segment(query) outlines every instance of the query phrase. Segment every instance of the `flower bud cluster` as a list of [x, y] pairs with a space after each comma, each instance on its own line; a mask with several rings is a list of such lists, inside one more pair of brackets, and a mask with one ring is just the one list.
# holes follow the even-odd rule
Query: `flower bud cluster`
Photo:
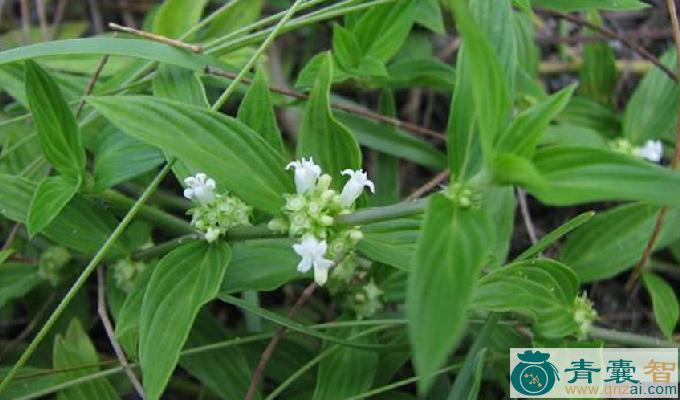
[[593, 303], [588, 298], [586, 292], [583, 292], [581, 296], [577, 296], [574, 301], [574, 319], [578, 327], [578, 335], [579, 339], [586, 339], [590, 334], [593, 324], [598, 319], [598, 313], [593, 307]]
[[335, 296], [340, 299], [340, 303], [344, 310], [352, 312], [359, 320], [373, 316], [377, 312], [383, 309], [384, 305], [383, 298], [383, 292], [375, 282], [370, 273], [371, 263], [361, 263], [353, 258], [347, 258], [335, 268], [332, 278], [329, 283], [329, 291]]
[[135, 280], [139, 275], [147, 266], [144, 262], [138, 261], [134, 261], [130, 259], [121, 259], [112, 266], [115, 283], [118, 288], [126, 292], [130, 292], [134, 285]]
[[223, 235], [230, 229], [241, 226], [249, 226], [253, 208], [241, 200], [226, 193], [220, 194], [215, 193], [215, 182], [204, 174], [200, 173], [193, 177], [185, 179], [186, 188], [184, 192], [185, 197], [194, 201], [195, 206], [187, 212], [192, 218], [191, 224], [202, 233], [208, 242], [213, 242]]
[[41, 255], [39, 262], [38, 275], [49, 282], [53, 286], [57, 286], [61, 280], [61, 271], [65, 265], [69, 263], [71, 259], [71, 254], [67, 248], [56, 246], [47, 248]]
[[460, 183], [455, 183], [447, 188], [446, 194], [458, 207], [463, 208], [476, 208], [480, 207], [481, 203], [481, 197], [479, 193], [474, 191], [467, 185]]
[[282, 217], [271, 220], [268, 225], [270, 229], [287, 233], [292, 237], [300, 237], [301, 241], [293, 245], [293, 250], [302, 258], [297, 269], [303, 273], [313, 268], [316, 283], [322, 285], [327, 281], [329, 269], [341, 258], [345, 258], [351, 251], [362, 236], [360, 231], [356, 229], [337, 230], [333, 225], [336, 217], [341, 214], [350, 212], [357, 198], [362, 194], [365, 186], [374, 192], [374, 186], [363, 170], [345, 170], [341, 173], [349, 177], [340, 194], [331, 188], [332, 179], [330, 175], [324, 174], [319, 166], [311, 159], [302, 159], [288, 164], [286, 169], [294, 169], [294, 179], [297, 193], [285, 195], [286, 203], [282, 210]]

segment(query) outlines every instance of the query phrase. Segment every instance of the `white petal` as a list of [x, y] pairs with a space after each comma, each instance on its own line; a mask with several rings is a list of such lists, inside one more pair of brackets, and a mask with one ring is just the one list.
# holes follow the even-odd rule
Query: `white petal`
[[296, 269], [300, 272], [305, 273], [311, 269], [312, 265], [312, 261], [310, 257], [305, 257], [303, 256]]
[[328, 278], [328, 269], [315, 269], [314, 272], [314, 279], [316, 283], [320, 286], [323, 286], [326, 282]]
[[186, 188], [183, 193], [184, 197], [191, 200], [193, 197], [194, 193], [193, 189], [189, 188]]

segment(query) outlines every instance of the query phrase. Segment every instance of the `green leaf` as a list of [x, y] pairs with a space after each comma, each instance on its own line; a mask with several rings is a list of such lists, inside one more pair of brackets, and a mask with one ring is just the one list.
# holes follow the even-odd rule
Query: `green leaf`
[[602, 149], [581, 147], [552, 147], [539, 150], [534, 158], [534, 165], [543, 178], [545, 184], [538, 186], [529, 185], [526, 189], [545, 203], [555, 205], [567, 205], [606, 200], [622, 200], [645, 201], [659, 205], [671, 205], [680, 203], [680, 175], [630, 155]]
[[515, 261], [523, 261], [534, 257], [538, 255], [562, 237], [590, 220], [595, 215], [595, 211], [588, 211], [576, 216], [544, 236], [533, 245], [515, 258]]
[[430, 385], [433, 373], [438, 369], [458, 343], [466, 324], [466, 313], [471, 303], [480, 269], [486, 257], [486, 242], [491, 228], [486, 215], [476, 211], [456, 208], [453, 202], [442, 194], [431, 196], [427, 209], [421, 235], [409, 280], [406, 307], [410, 340], [412, 347], [416, 371], [419, 378], [419, 390], [424, 393]]
[[127, 294], [118, 314], [115, 329], [115, 336], [125, 351], [128, 356], [137, 357], [138, 349], [138, 334], [139, 330], [141, 309], [146, 289], [156, 266], [149, 265], [138, 275], [131, 290]]
[[465, 358], [464, 364], [458, 372], [453, 386], [448, 396], [449, 400], [466, 399], [476, 399], [481, 377], [477, 372], [482, 370], [487, 346], [491, 338], [492, 333], [496, 329], [499, 317], [497, 314], [491, 314], [482, 327], [479, 333], [475, 335], [474, 341]]
[[[235, 346], [181, 356], [180, 365], [209, 389], [223, 399], [228, 400], [240, 400], [244, 398], [248, 388], [251, 376], [250, 368], [241, 350]], [[223, 341], [229, 336], [218, 320], [205, 310], [198, 315], [186, 343], [186, 348], [192, 348], [209, 345]]]
[[435, 58], [417, 58], [413, 59], [406, 59], [395, 61], [387, 66], [388, 77], [384, 78], [375, 78], [381, 87], [394, 88], [392, 89], [410, 88], [414, 86], [420, 86], [442, 92], [449, 92], [454, 88], [456, 74], [454, 68], [442, 62]]
[[618, 137], [621, 132], [621, 123], [619, 117], [614, 110], [586, 97], [580, 96], [573, 96], [571, 100], [560, 115], [556, 118], [558, 122], [592, 129], [598, 132], [605, 137]]
[[7, 259], [14, 253], [14, 249], [9, 248], [11, 249], [1, 250], [0, 251], [0, 266], [2, 266]]
[[[583, 95], [592, 99], [604, 105], [611, 105], [618, 81], [618, 74], [615, 55], [612, 49], [607, 42], [594, 42], [583, 44], [583, 64], [580, 72], [579, 81], [580, 83], [579, 90]], [[598, 26], [602, 26], [603, 22], [599, 13], [595, 10], [588, 12], [588, 20]], [[586, 30], [589, 37], [598, 34], [591, 30]]]
[[[43, 234], [52, 240], [68, 248], [91, 255], [98, 251], [118, 223], [117, 219], [109, 212], [91, 199], [83, 196], [76, 195], [44, 230]], [[0, 184], [3, 188], [3, 196], [0, 196], [0, 214], [15, 222], [26, 223], [29, 206], [36, 187], [35, 183], [19, 176], [0, 174]], [[126, 249], [127, 239], [125, 234], [117, 243], [113, 245], [109, 255], [113, 259], [128, 253], [130, 249]]]
[[[65, 335], [57, 335], [54, 342], [53, 365], [54, 369], [65, 370], [60, 373], [65, 375], [64, 379], [74, 379], [86, 376], [97, 372], [101, 369], [96, 366], [100, 361], [95, 348], [78, 320], [74, 318], [71, 322]], [[90, 379], [80, 384], [59, 392], [57, 400], [88, 400], [92, 399], [113, 400], [120, 398], [113, 387], [105, 377], [96, 379]], [[85, 368], [82, 366], [91, 366]]]
[[420, 227], [421, 223], [420, 219], [397, 219], [393, 220], [364, 225], [361, 230], [365, 237], [357, 244], [358, 251], [373, 260], [381, 262], [402, 270], [409, 271], [413, 265], [416, 249], [416, 244], [420, 235]]
[[[378, 363], [378, 353], [370, 351], [347, 347], [339, 347], [328, 356], [323, 359], [320, 364], [312, 400], [326, 400], [345, 399], [364, 392], [371, 387]], [[360, 332], [359, 328], [340, 330], [337, 334], [344, 337], [351, 337]], [[371, 342], [372, 336], [361, 340]], [[326, 343], [325, 348], [336, 346]]]
[[415, 13], [414, 18], [415, 22], [427, 28], [433, 32], [442, 35], [445, 33], [444, 21], [441, 9], [440, 2], [437, 0], [424, 0], [416, 2], [416, 6], [414, 12]]
[[249, 127], [260, 136], [273, 148], [279, 152], [282, 152], [284, 148], [282, 137], [277, 124], [276, 117], [267, 79], [262, 69], [258, 68], [253, 81], [239, 107], [237, 115], [237, 119]]
[[202, 241], [197, 241], [180, 246], [164, 257], [154, 270], [145, 293], [140, 317], [139, 342], [139, 355], [145, 389], [149, 399], [156, 400], [160, 398], [179, 359], [179, 354], [188, 336], [194, 321], [201, 307], [216, 296], [231, 257], [230, 247], [225, 243], [208, 244]]
[[171, 38], [176, 38], [182, 35], [198, 22], [208, 1], [206, 0], [165, 0], [156, 13], [154, 19], [153, 28], [153, 32]]
[[128, 39], [95, 37], [84, 39], [72, 39], [40, 43], [4, 51], [0, 55], [0, 64], [51, 56], [104, 55], [132, 57], [176, 65], [202, 72], [206, 65], [221, 65], [219, 61], [212, 57], [193, 53], [168, 45], [153, 41], [142, 39]]
[[213, 20], [202, 30], [197, 34], [201, 40], [223, 36], [251, 23], [257, 20], [261, 13], [263, 4], [263, 0], [233, 0], [228, 4], [227, 9], [222, 12], [218, 15], [214, 16]]
[[205, 107], [209, 106], [204, 87], [196, 72], [186, 68], [166, 64], [162, 64], [156, 71], [152, 84], [152, 90], [154, 95], [163, 98], [170, 99], [193, 105]]
[[120, 132], [116, 131], [107, 135], [97, 150], [94, 166], [95, 191], [100, 191], [111, 187], [147, 172], [159, 166], [163, 161], [163, 155], [158, 149], [150, 146]]
[[[560, 260], [573, 268], [583, 282], [588, 282], [609, 278], [614, 276], [634, 265], [640, 258], [655, 224], [656, 218], [659, 208], [646, 204], [635, 203], [622, 205], [598, 214], [574, 234], [569, 236], [561, 249]], [[661, 249], [680, 237], [680, 233], [676, 227], [680, 224], [680, 211], [670, 208], [654, 249]]]
[[308, 101], [300, 128], [298, 140], [298, 157], [313, 157], [318, 164], [322, 167], [323, 171], [333, 177], [333, 185], [338, 189], [346, 179], [342, 178], [341, 171], [345, 169], [359, 169], [361, 165], [361, 155], [359, 147], [355, 139], [345, 126], [338, 122], [332, 114], [329, 103], [329, 99], [332, 71], [332, 59], [330, 53], [324, 53], [315, 84]]
[[554, 117], [559, 114], [569, 101], [576, 86], [571, 85], [527, 109], [523, 111], [514, 118], [509, 126], [500, 137], [496, 146], [498, 153], [506, 152], [529, 158], [532, 156], [541, 137]]
[[234, 118], [203, 108], [146, 96], [116, 96], [112, 97], [89, 97], [88, 102], [113, 123], [126, 133], [142, 141], [160, 148], [184, 162], [194, 170], [206, 173], [237, 196], [257, 208], [274, 214], [279, 212], [283, 202], [282, 194], [294, 192], [291, 178], [284, 169], [286, 163], [282, 156], [273, 149], [254, 132]]
[[495, 270], [481, 279], [474, 297], [473, 308], [496, 312], [514, 312], [527, 315], [533, 320], [533, 329], [536, 334], [542, 337], [553, 338], [559, 338], [570, 335], [576, 332], [577, 326], [574, 316], [574, 302], [578, 293], [579, 281], [574, 271], [562, 264], [548, 259], [538, 259], [529, 261], [518, 262]]
[[598, 9], [614, 11], [628, 11], [637, 10], [648, 7], [648, 5], [641, 1], [637, 0], [532, 0], [532, 6], [552, 9], [565, 12], [582, 11], [593, 9]]
[[84, 177], [85, 169], [85, 153], [75, 119], [58, 86], [46, 72], [34, 62], [29, 60], [25, 63], [26, 83], [26, 91], [36, 129], [45, 158], [62, 174], [72, 180]]
[[[474, 108], [481, 135], [481, 146], [482, 152], [487, 158], [491, 156], [494, 142], [505, 124], [512, 106], [508, 82], [503, 73], [503, 67], [498, 56], [485, 32], [479, 29], [472, 14], [465, 0], [453, 0], [452, 4], [455, 14], [456, 24], [464, 40], [464, 56], [469, 75], [471, 92], [474, 103]], [[471, 129], [471, 125], [466, 123], [467, 129]], [[458, 165], [451, 165], [458, 171]], [[470, 143], [470, 138], [462, 143]], [[469, 144], [463, 148], [469, 148]]]
[[418, 138], [402, 130], [358, 116], [343, 112], [337, 112], [337, 119], [346, 126], [356, 138], [361, 145], [383, 153], [408, 160], [423, 166], [435, 169], [443, 169], [446, 165], [446, 159], [445, 155], [430, 144], [424, 140]]
[[294, 331], [329, 342], [360, 349], [393, 349], [396, 347], [401, 347], [401, 344], [394, 345], [392, 344], [371, 344], [356, 340], [347, 340], [337, 336], [324, 333], [319, 330], [311, 328], [299, 322], [295, 321], [263, 308], [259, 307], [241, 299], [227, 294], [221, 293], [218, 298], [225, 302], [237, 306], [245, 311], [250, 312], [270, 321]]
[[38, 274], [38, 265], [15, 263], [11, 263], [0, 264], [0, 286], [2, 289], [0, 292], [0, 311], [11, 300], [21, 298], [31, 291], [43, 281]]
[[232, 251], [232, 261], [222, 284], [221, 292], [226, 293], [238, 292], [247, 290], [266, 291], [274, 290], [293, 280], [305, 277], [305, 275], [299, 273], [296, 268], [300, 258], [292, 249], [293, 240], [287, 239], [257, 239], [234, 243]]
[[680, 313], [677, 297], [672, 286], [662, 278], [649, 272], [645, 272], [642, 276], [643, 282], [651, 297], [655, 318], [660, 329], [670, 341], [673, 337], [674, 329], [677, 324]]
[[370, 55], [384, 62], [388, 61], [396, 54], [403, 44], [411, 30], [414, 20], [414, 6], [416, 2], [412, 0], [408, 0], [393, 4], [385, 4], [372, 7], [362, 15], [352, 28], [352, 32], [362, 50], [364, 55]]
[[[635, 144], [641, 144], [648, 139], [665, 138], [670, 142], [675, 142], [674, 128], [676, 119], [676, 113], [680, 96], [680, 88], [663, 72], [656, 67], [646, 74], [627, 104], [623, 119], [623, 135]], [[671, 49], [660, 58], [663, 64], [673, 69], [675, 65], [675, 50]]]
[[332, 46], [335, 59], [340, 67], [346, 71], [350, 71], [358, 66], [364, 54], [358, 42], [352, 32], [337, 24], [333, 26]]
[[27, 219], [27, 226], [30, 237], [40, 232], [49, 225], [74, 196], [80, 185], [79, 177], [77, 184], [61, 176], [52, 176], [44, 179], [38, 186], [34, 193], [29, 207]]

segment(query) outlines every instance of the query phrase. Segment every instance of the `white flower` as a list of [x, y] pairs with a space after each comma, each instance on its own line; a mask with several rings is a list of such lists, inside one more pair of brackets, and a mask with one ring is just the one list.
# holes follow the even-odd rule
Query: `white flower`
[[334, 261], [324, 258], [327, 248], [327, 244], [325, 240], [318, 241], [313, 235], [305, 235], [302, 239], [300, 243], [293, 245], [293, 248], [296, 253], [302, 257], [302, 258], [298, 265], [298, 271], [305, 273], [313, 267], [314, 269], [314, 280], [319, 285], [323, 285], [327, 281], [328, 275], [328, 271], [333, 264]]
[[373, 182], [368, 179], [367, 173], [362, 170], [357, 170], [355, 171], [348, 169], [342, 171], [342, 175], [348, 175], [350, 178], [342, 189], [341, 196], [341, 202], [344, 207], [348, 207], [353, 204], [356, 199], [361, 195], [364, 187], [368, 187], [373, 194], [375, 190]]
[[204, 235], [204, 237], [207, 242], [211, 243], [215, 241], [220, 235], [221, 234], [220, 230], [216, 228], [210, 227], [210, 229], [209, 227]]
[[294, 178], [296, 189], [298, 194], [303, 194], [310, 190], [315, 186], [318, 179], [322, 172], [320, 167], [314, 163], [313, 158], [309, 157], [309, 161], [302, 157], [301, 161], [294, 161], [289, 163], [286, 167], [286, 169], [295, 168]]
[[214, 191], [216, 187], [216, 183], [213, 179], [209, 178], [203, 173], [198, 173], [194, 176], [185, 178], [184, 182], [187, 187], [184, 191], [184, 197], [191, 200], [195, 199], [200, 203], [205, 204], [211, 202], [215, 199], [215, 195]]
[[636, 148], [635, 151], [636, 155], [645, 159], [649, 161], [657, 163], [661, 161], [663, 154], [663, 147], [661, 141], [648, 140], [644, 146]]

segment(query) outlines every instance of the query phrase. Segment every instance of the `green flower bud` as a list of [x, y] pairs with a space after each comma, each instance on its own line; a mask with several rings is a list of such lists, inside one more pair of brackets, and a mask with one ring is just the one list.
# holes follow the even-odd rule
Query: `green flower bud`
[[53, 246], [45, 250], [40, 257], [38, 273], [40, 277], [50, 282], [51, 286], [57, 286], [61, 279], [60, 272], [64, 266], [70, 262], [71, 256], [69, 250], [63, 247]]

